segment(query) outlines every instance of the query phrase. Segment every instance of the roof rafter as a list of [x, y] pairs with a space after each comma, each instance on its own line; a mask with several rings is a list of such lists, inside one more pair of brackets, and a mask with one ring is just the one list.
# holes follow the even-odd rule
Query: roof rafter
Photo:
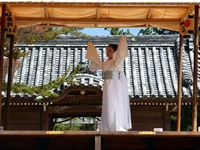
[[[149, 9], [148, 11], [147, 18], [145, 19], [150, 19], [151, 17], [152, 9]], [[148, 24], [144, 25], [148, 27]]]
[[[45, 18], [48, 19], [51, 17], [50, 12], [48, 7], [44, 7], [44, 10]], [[47, 26], [49, 26], [50, 22], [47, 22]]]
[[[98, 8], [96, 8], [96, 18], [99, 19], [100, 17], [100, 9]], [[95, 27], [98, 27], [97, 23], [96, 25], [95, 23]]]

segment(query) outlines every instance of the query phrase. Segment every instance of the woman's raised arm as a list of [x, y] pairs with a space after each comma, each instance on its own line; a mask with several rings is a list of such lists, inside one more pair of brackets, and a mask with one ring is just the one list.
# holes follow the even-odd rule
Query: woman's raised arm
[[89, 61], [90, 59], [90, 64], [89, 66], [90, 70], [94, 71], [102, 69], [102, 62], [100, 60], [99, 56], [95, 47], [93, 43], [92, 42], [88, 42], [87, 47], [87, 52], [86, 57]]
[[117, 50], [113, 55], [113, 59], [115, 60], [115, 65], [117, 65], [128, 56], [128, 48], [126, 38], [125, 36], [121, 36], [120, 39]]

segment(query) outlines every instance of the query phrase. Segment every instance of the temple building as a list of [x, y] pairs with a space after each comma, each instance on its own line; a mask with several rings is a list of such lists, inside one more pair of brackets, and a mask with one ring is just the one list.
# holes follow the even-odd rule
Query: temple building
[[[106, 37], [66, 37], [46, 42], [40, 42], [36, 44], [29, 45], [25, 44], [20, 44], [16, 45], [17, 48], [28, 52], [27, 56], [20, 59], [13, 75], [13, 82], [33, 86], [37, 86], [44, 85], [63, 75], [68, 69], [72, 71], [78, 64], [82, 67], [80, 72], [74, 79], [78, 81], [76, 85], [70, 86], [64, 83], [52, 91], [59, 94], [57, 98], [39, 97], [37, 94], [33, 95], [18, 93], [12, 93], [12, 98], [9, 102], [9, 113], [3, 112], [3, 117], [7, 122], [7, 129], [14, 130], [49, 130], [53, 129], [55, 118], [76, 117], [95, 117], [99, 118], [101, 114], [102, 90], [103, 84], [102, 71], [92, 72], [88, 70], [88, 61], [85, 57], [87, 50], [87, 42], [92, 41], [95, 45], [102, 61], [106, 61], [106, 46], [111, 43], [118, 43], [120, 37], [116, 36], [110, 36]], [[179, 40], [177, 36], [127, 36], [128, 50], [129, 56], [125, 59], [123, 70], [127, 78], [128, 82], [131, 110], [133, 130], [152, 130], [155, 128], [162, 128], [166, 131], [171, 130], [170, 118], [170, 114], [176, 111], [176, 104], [178, 89], [178, 54]], [[182, 91], [183, 105], [191, 105], [191, 101], [193, 77], [193, 45], [192, 38], [184, 41], [182, 78], [183, 84]], [[198, 82], [198, 94], [200, 94], [200, 82]], [[4, 78], [6, 81], [7, 75], [4, 71]], [[5, 109], [5, 105], [2, 107]], [[8, 116], [6, 120], [6, 115]]]

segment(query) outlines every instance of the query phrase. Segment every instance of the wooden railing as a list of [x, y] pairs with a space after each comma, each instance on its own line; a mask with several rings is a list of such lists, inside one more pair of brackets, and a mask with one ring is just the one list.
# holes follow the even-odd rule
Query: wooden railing
[[137, 150], [176, 150], [180, 149], [183, 150], [189, 149], [187, 150], [199, 149], [200, 141], [200, 133], [196, 132], [160, 132], [156, 133], [156, 132], [144, 131], [138, 132], [134, 131], [124, 132], [107, 132], [85, 131], [70, 131], [66, 132], [58, 131], [4, 131], [0, 133], [0, 150], [7, 149], [17, 149], [24, 150], [22, 149], [31, 150], [35, 149], [40, 150], [62, 149], [77, 150]]

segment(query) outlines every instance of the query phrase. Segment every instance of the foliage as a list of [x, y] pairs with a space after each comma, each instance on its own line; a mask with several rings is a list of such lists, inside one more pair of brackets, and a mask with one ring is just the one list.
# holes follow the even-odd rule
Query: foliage
[[18, 43], [27, 43], [25, 44], [31, 43], [35, 43], [39, 41], [46, 41], [54, 39], [58, 39], [60, 34], [64, 34], [74, 36], [87, 36], [80, 31], [84, 28], [73, 28], [55, 27], [47, 27], [37, 26], [33, 26], [31, 27], [21, 28], [17, 30], [16, 37], [17, 44]]
[[74, 125], [70, 126], [69, 124], [65, 124], [59, 123], [60, 124], [55, 124], [54, 129], [52, 130], [61, 131], [70, 130], [70, 129], [74, 131], [78, 131], [80, 127], [80, 125]]
[[[22, 50], [18, 49], [18, 47], [14, 47], [13, 55], [13, 59], [14, 61], [20, 58], [25, 57], [29, 54], [29, 52]], [[8, 47], [8, 44], [6, 43], [4, 51], [4, 55], [5, 57], [9, 57], [9, 53], [10, 51]]]
[[73, 125], [67, 124], [58, 123], [56, 124], [55, 125], [53, 130], [59, 131], [63, 131], [68, 130], [76, 131], [85, 130], [83, 131], [88, 130], [94, 130], [94, 125], [92, 124], [71, 124]]
[[[60, 131], [72, 130], [73, 131], [88, 130], [95, 130], [95, 128], [94, 124], [90, 124], [76, 123], [70, 124], [72, 123], [64, 123], [66, 124], [62, 123], [57, 123], [59, 122], [55, 123], [54, 128], [53, 126], [53, 130]], [[65, 118], [66, 121], [79, 120], [79, 118], [77, 117], [73, 118]]]
[[[186, 105], [188, 106], [183, 105], [182, 107], [181, 118], [181, 130], [184, 131], [191, 131], [192, 129], [192, 105]], [[177, 118], [177, 114], [178, 113], [175, 112], [171, 113], [170, 117], [171, 119], [171, 130], [175, 131], [176, 129]], [[197, 115], [198, 121], [198, 127], [200, 123], [199, 122], [200, 114], [199, 112], [200, 108], [199, 108], [200, 106], [198, 106], [198, 117]]]
[[[56, 28], [50, 27], [32, 26], [31, 27], [27, 27], [18, 29], [16, 35], [16, 42], [19, 43], [24, 43], [28, 44], [35, 43], [41, 41], [46, 41], [54, 39], [58, 39], [60, 34], [64, 34], [74, 36], [88, 36], [80, 31], [84, 28], [66, 28], [62, 27]], [[13, 57], [14, 61], [22, 57], [24, 57], [29, 54], [28, 53], [28, 52], [20, 50], [18, 47], [14, 47]], [[8, 41], [6, 41], [4, 51], [4, 56], [7, 57], [9, 56], [10, 49], [9, 45], [10, 46]]]
[[191, 131], [192, 129], [192, 106], [191, 105], [189, 106], [182, 106], [181, 121], [182, 126], [181, 124], [181, 126], [182, 130], [187, 131]]
[[[58, 87], [65, 82], [66, 83], [69, 85], [72, 85], [76, 83], [78, 81], [73, 80], [75, 75], [79, 73], [81, 68], [80, 65], [77, 65], [77, 66], [71, 73], [69, 69], [67, 69], [66, 73], [54, 80], [49, 82], [48, 84], [40, 86], [31, 86], [23, 84], [15, 83], [12, 86], [12, 92], [17, 93], [21, 93], [25, 94], [36, 95], [44, 97], [57, 97], [58, 95], [57, 93], [53, 92], [53, 88], [54, 89]], [[3, 91], [6, 91], [6, 84], [4, 81], [3, 87]]]
[[167, 29], [153, 28], [147, 28], [145, 29], [141, 29], [138, 34], [139, 35], [168, 35], [177, 34], [179, 33], [175, 31], [165, 30]]
[[124, 29], [116, 28], [106, 28], [104, 29], [110, 32], [110, 35], [132, 35], [132, 34], [128, 28], [126, 31]]

